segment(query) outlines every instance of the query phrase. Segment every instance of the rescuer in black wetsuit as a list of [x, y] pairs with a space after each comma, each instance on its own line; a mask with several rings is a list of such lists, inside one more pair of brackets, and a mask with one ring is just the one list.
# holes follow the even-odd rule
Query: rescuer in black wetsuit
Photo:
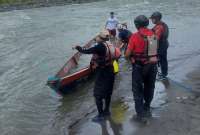
[[[76, 46], [76, 49], [80, 52], [86, 54], [91, 54], [96, 55], [96, 57], [95, 61], [98, 66], [97, 65], [96, 72], [96, 79], [94, 89], [94, 95], [97, 108], [99, 114], [92, 119], [94, 122], [98, 122], [104, 120], [105, 116], [109, 116], [110, 114], [110, 105], [111, 97], [113, 89], [114, 79], [115, 79], [115, 75], [113, 72], [113, 67], [111, 63], [107, 58], [106, 54], [107, 51], [106, 42], [108, 39], [108, 35], [104, 34], [106, 33], [101, 33], [98, 37], [97, 35], [96, 40], [97, 44], [95, 46], [88, 49], [83, 48], [79, 46]], [[105, 101], [105, 105], [104, 103]]]

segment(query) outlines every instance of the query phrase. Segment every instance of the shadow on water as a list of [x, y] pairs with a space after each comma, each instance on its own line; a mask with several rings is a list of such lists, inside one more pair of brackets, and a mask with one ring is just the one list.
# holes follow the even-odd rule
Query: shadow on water
[[[102, 135], [110, 135], [110, 132], [113, 132], [114, 135], [121, 135], [121, 131], [123, 130], [123, 126], [122, 123], [117, 123], [112, 119], [114, 118], [110, 117], [106, 119], [108, 120], [100, 123], [99, 124], [101, 127], [102, 132], [101, 130]], [[109, 129], [113, 130], [109, 132]]]
[[[96, 112], [91, 113], [72, 126], [70, 127], [69, 131], [69, 135], [79, 134], [83, 135], [87, 134], [88, 135], [92, 135], [97, 133], [97, 132], [102, 134], [103, 135], [108, 135], [112, 134], [117, 135], [121, 135], [121, 134], [123, 130], [123, 124], [122, 124], [125, 119], [125, 114], [128, 108], [128, 107], [123, 101], [119, 100], [112, 103], [112, 115], [111, 117], [107, 117], [106, 120], [99, 123], [97, 123], [91, 122], [91, 117], [93, 117], [94, 116]], [[80, 132], [79, 130], [80, 128]]]

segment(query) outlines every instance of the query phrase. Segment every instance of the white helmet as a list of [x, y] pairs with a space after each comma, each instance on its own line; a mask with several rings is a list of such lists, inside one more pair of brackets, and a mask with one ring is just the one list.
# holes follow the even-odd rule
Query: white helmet
[[118, 24], [117, 27], [117, 29], [124, 29], [122, 24]]
[[108, 40], [109, 36], [109, 31], [105, 29], [106, 30], [104, 30], [99, 33], [99, 37], [101, 37], [103, 39]]

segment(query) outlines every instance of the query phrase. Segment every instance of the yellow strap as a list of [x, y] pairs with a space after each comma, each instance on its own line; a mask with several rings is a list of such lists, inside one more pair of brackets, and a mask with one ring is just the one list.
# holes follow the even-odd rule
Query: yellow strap
[[113, 62], [113, 70], [114, 68], [113, 72], [115, 73], [118, 73], [119, 71], [119, 65], [117, 61], [115, 59]]

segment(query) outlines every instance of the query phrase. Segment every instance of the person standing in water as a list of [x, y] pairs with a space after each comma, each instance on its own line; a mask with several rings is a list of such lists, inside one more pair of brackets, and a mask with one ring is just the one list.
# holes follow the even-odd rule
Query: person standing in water
[[129, 42], [129, 40], [132, 34], [132, 32], [127, 29], [127, 25], [125, 24], [118, 24], [117, 28], [118, 30], [118, 46], [123, 46], [123, 48], [125, 48], [125, 51]]
[[115, 37], [116, 35], [116, 31], [118, 23], [119, 23], [117, 19], [114, 15], [114, 12], [110, 12], [110, 16], [106, 22], [105, 27], [105, 29], [107, 29], [112, 37]]
[[159, 74], [159, 79], [166, 79], [166, 78], [168, 74], [168, 67], [167, 54], [167, 50], [169, 45], [168, 38], [169, 34], [169, 30], [167, 24], [165, 23], [161, 20], [162, 18], [162, 14], [159, 12], [154, 12], [151, 16], [150, 18], [153, 24], [155, 24], [155, 25], [152, 30], [153, 30], [157, 37], [158, 41], [158, 52], [159, 60], [159, 64], [161, 68], [161, 74]]
[[133, 95], [135, 103], [136, 116], [135, 118], [143, 122], [147, 119], [146, 118], [151, 116], [150, 106], [153, 98], [154, 93], [155, 83], [157, 71], [157, 41], [156, 37], [151, 29], [148, 29], [147, 26], [149, 25], [149, 21], [147, 17], [143, 15], [138, 15], [134, 20], [135, 27], [137, 28], [137, 32], [136, 32], [131, 35], [127, 49], [125, 53], [125, 57], [130, 59], [132, 64], [132, 87]]
[[112, 61], [111, 57], [115, 55], [111, 50], [111, 47], [105, 42], [109, 40], [109, 32], [107, 31], [103, 32], [101, 32], [95, 39], [97, 43], [95, 46], [88, 49], [78, 46], [74, 47], [80, 52], [86, 54], [93, 54], [93, 56], [92, 65], [96, 65], [96, 77], [94, 89], [94, 96], [98, 112], [98, 113], [92, 120], [92, 121], [97, 122], [99, 122], [105, 119], [105, 117], [110, 115], [110, 108], [111, 96], [113, 91], [113, 87], [115, 78], [115, 73], [113, 72], [113, 68]]

